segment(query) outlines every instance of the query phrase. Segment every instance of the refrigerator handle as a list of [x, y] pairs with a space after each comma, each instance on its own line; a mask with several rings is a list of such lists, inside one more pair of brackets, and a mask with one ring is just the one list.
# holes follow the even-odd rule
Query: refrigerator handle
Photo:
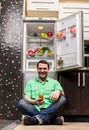
[[78, 87], [80, 87], [80, 72], [78, 72]]
[[81, 86], [85, 87], [85, 73], [83, 71], [83, 85]]

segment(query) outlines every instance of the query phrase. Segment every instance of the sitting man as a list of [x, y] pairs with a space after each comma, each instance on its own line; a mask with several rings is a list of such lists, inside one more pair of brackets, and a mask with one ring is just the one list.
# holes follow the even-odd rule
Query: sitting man
[[24, 98], [19, 101], [18, 106], [19, 111], [23, 114], [22, 119], [23, 123], [26, 125], [37, 125], [48, 124], [52, 124], [63, 125], [64, 119], [64, 117], [60, 115], [63, 110], [64, 107], [66, 103], [66, 98], [65, 98], [63, 89], [58, 81], [49, 77], [48, 76], [49, 68], [50, 70], [49, 63], [45, 60], [41, 60], [37, 63], [37, 67], [38, 77], [35, 78], [28, 81], [24, 90]]

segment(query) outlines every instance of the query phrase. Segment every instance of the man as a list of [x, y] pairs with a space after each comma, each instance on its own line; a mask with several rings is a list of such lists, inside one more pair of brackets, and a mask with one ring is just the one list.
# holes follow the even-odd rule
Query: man
[[58, 81], [53, 79], [49, 77], [48, 76], [49, 68], [50, 70], [49, 64], [48, 62], [44, 60], [40, 60], [37, 64], [37, 67], [38, 77], [37, 77], [33, 79], [28, 81], [24, 90], [24, 99], [21, 99], [18, 104], [18, 108], [23, 115], [24, 115], [22, 119], [25, 125], [29, 125], [48, 124], [55, 124], [62, 125], [64, 120], [63, 116], [60, 116], [61, 113], [63, 109], [66, 102], [66, 98], [65, 98], [63, 89]]

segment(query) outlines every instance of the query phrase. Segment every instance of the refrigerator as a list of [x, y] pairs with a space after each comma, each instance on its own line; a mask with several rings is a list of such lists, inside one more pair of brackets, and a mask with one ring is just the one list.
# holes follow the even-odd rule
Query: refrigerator
[[76, 69], [83, 67], [84, 63], [84, 49], [83, 30], [83, 15], [82, 11], [77, 12], [67, 17], [62, 19], [50, 18], [40, 18], [36, 17], [32, 18], [32, 17], [23, 19], [23, 43], [22, 62], [22, 63], [23, 83], [24, 81], [23, 86], [25, 86], [26, 82], [36, 76], [37, 76], [37, 70], [36, 66], [38, 61], [42, 59], [44, 59], [48, 61], [50, 66], [50, 69], [49, 76], [55, 79], [59, 78], [58, 77], [57, 74], [59, 73], [57, 72], [65, 71], [69, 70]]

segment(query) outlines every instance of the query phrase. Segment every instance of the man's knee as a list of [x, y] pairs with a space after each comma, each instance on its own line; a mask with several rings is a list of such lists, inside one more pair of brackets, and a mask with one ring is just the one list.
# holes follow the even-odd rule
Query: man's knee
[[20, 100], [19, 101], [17, 105], [18, 108], [22, 107], [23, 105], [24, 107], [25, 101], [26, 100], [22, 99]]
[[64, 96], [60, 96], [60, 98], [59, 99], [62, 104], [66, 104], [66, 97]]

